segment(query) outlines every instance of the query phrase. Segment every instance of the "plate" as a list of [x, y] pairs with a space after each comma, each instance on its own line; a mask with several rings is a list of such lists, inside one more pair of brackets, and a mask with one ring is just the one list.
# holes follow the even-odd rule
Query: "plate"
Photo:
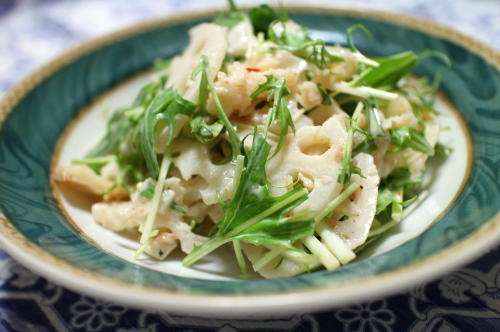
[[[405, 221], [400, 232], [390, 235], [371, 252], [354, 262], [335, 271], [320, 271], [296, 277], [276, 280], [240, 280], [229, 270], [222, 270], [217, 260], [198, 270], [182, 270], [175, 260], [156, 265], [131, 260], [121, 239], [110, 234], [91, 239], [88, 233], [96, 233], [84, 209], [51, 188], [49, 173], [53, 163], [64, 163], [81, 154], [97, 139], [103, 122], [99, 117], [103, 103], [120, 104], [146, 78], [145, 73], [155, 58], [172, 56], [180, 52], [187, 43], [187, 31], [194, 25], [211, 17], [211, 13], [199, 12], [143, 23], [87, 43], [65, 54], [26, 78], [11, 90], [0, 103], [0, 118], [4, 121], [0, 133], [0, 204], [4, 217], [0, 217], [0, 241], [4, 249], [26, 266], [54, 281], [77, 291], [138, 307], [146, 307], [193, 315], [242, 316], [279, 314], [317, 310], [390, 294], [432, 278], [466, 263], [499, 241], [500, 235], [499, 194], [500, 130], [500, 55], [493, 50], [461, 34], [429, 22], [399, 14], [327, 8], [300, 7], [291, 9], [292, 18], [310, 28], [311, 33], [331, 43], [344, 43], [346, 28], [360, 22], [374, 34], [373, 40], [361, 34], [356, 35], [356, 45], [367, 55], [385, 55], [410, 50], [420, 53], [428, 49], [440, 50], [452, 60], [453, 66], [443, 70], [442, 96], [439, 105], [443, 121], [451, 130], [443, 132], [443, 140], [455, 148], [451, 158], [443, 165], [436, 165], [429, 181], [429, 195]], [[437, 59], [428, 59], [417, 68], [417, 75], [431, 76], [443, 66]]]

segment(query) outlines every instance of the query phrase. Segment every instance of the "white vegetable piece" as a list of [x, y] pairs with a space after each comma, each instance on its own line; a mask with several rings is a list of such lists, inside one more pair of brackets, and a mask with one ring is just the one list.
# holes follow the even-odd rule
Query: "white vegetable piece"
[[[97, 203], [92, 206], [92, 214], [95, 220], [104, 227], [113, 231], [122, 231], [139, 227], [146, 219], [149, 208], [149, 202], [145, 203], [126, 201], [128, 202]], [[165, 213], [158, 213], [155, 220], [154, 229], [169, 229], [176, 237], [180, 242], [182, 251], [189, 253], [192, 249], [194, 245], [199, 245], [205, 241], [205, 237], [200, 236], [192, 233], [189, 225], [182, 220], [182, 215], [174, 210], [170, 209]]]
[[126, 202], [96, 203], [92, 205], [92, 213], [94, 220], [105, 228], [117, 232], [137, 228], [140, 224], [147, 214], [149, 204], [138, 204], [127, 200]]
[[351, 182], [360, 185], [362, 189], [356, 193], [356, 196], [345, 202], [336, 210], [336, 213], [348, 216], [346, 220], [337, 222], [332, 230], [343, 239], [352, 250], [365, 242], [375, 215], [378, 191], [378, 187], [380, 179], [372, 157], [371, 155], [364, 153], [360, 153], [353, 158], [354, 164], [361, 169], [364, 178], [356, 174], [351, 177]]
[[145, 250], [146, 253], [159, 260], [163, 260], [177, 247], [178, 243], [177, 238], [175, 234], [171, 232], [161, 232], [151, 241]]
[[295, 135], [289, 135], [280, 152], [268, 162], [267, 173], [272, 184], [270, 188], [274, 195], [282, 194], [288, 190], [284, 188], [277, 188], [276, 186], [282, 187], [291, 184], [298, 179], [309, 190], [309, 198], [297, 208], [295, 212], [306, 210], [321, 210], [340, 193], [341, 187], [337, 181], [345, 143], [346, 135], [345, 117], [340, 114], [336, 114], [319, 126], [305, 126], [298, 129]]
[[[286, 51], [279, 50], [272, 53], [256, 56], [252, 60], [247, 59], [246, 63], [234, 62], [226, 66], [227, 72], [219, 72], [214, 86], [225, 112], [229, 116], [233, 115], [244, 116], [254, 116], [255, 110], [251, 105], [252, 100], [249, 96], [258, 88], [258, 86], [266, 81], [266, 75], [272, 75], [276, 77], [284, 77], [288, 88], [293, 94], [297, 91], [297, 84], [299, 83], [301, 74], [307, 67], [307, 63], [303, 60]], [[209, 111], [214, 112], [212, 103], [209, 103]], [[256, 100], [260, 100], [266, 95], [264, 94]]]
[[228, 46], [227, 53], [234, 56], [245, 56], [248, 49], [251, 45], [257, 42], [257, 38], [255, 36], [253, 32], [253, 28], [249, 20], [245, 19], [230, 29], [228, 33]]
[[[289, 258], [279, 255], [278, 255], [267, 263], [267, 264], [257, 271], [260, 275], [267, 279], [273, 279], [290, 277], [296, 275], [312, 270], [320, 266], [320, 262], [315, 257], [311, 255], [311, 261], [307, 263], [303, 262], [303, 263], [296, 262]], [[260, 258], [268, 252], [268, 249], [263, 246], [258, 246], [248, 243], [241, 242], [241, 246], [246, 256], [252, 264], [256, 263]]]
[[216, 165], [211, 162], [207, 147], [201, 143], [190, 140], [186, 140], [178, 139], [173, 149], [173, 153], [180, 152], [179, 156], [173, 159], [174, 164], [179, 170], [183, 179], [188, 180], [197, 175], [202, 177], [205, 181], [206, 185], [202, 185], [199, 189], [203, 202], [208, 205], [217, 203], [217, 193], [219, 193], [223, 199], [230, 199], [232, 192], [232, 184], [234, 172], [234, 166], [231, 162], [223, 165]]
[[54, 179], [58, 181], [74, 184], [85, 191], [97, 195], [102, 195], [108, 191], [113, 186], [113, 182], [97, 174], [87, 166], [83, 165], [70, 165], [66, 166], [61, 166], [54, 169], [53, 174]]
[[206, 55], [209, 65], [209, 80], [213, 81], [216, 75], [219, 71], [223, 62], [228, 47], [227, 36], [227, 28], [211, 23], [204, 23], [194, 27], [189, 31], [190, 41], [189, 45], [181, 56], [175, 57], [171, 64], [169, 72], [170, 76], [166, 86], [173, 86], [177, 92], [183, 94], [184, 98], [193, 102], [197, 101], [199, 91], [199, 76], [196, 80], [191, 80], [191, 74], [199, 62], [202, 55]]
[[346, 81], [342, 81], [335, 84], [334, 87], [335, 91], [357, 96], [363, 98], [369, 98], [370, 96], [382, 99], [389, 100], [394, 100], [398, 98], [398, 95], [394, 93], [379, 89], [377, 89], [365, 86], [355, 87], [350, 86]]
[[[380, 177], [385, 178], [395, 167], [408, 167], [412, 174], [418, 174], [424, 171], [426, 162], [429, 156], [421, 152], [415, 151], [411, 149], [407, 149], [394, 153], [387, 153], [390, 143], [389, 138], [377, 138], [378, 149], [373, 153]], [[388, 106], [381, 115], [383, 128], [387, 131], [405, 126], [419, 128], [418, 120], [414, 114], [412, 107], [408, 100], [402, 96], [388, 103]], [[434, 147], [438, 140], [440, 129], [439, 120], [436, 115], [430, 113], [425, 115], [425, 125], [424, 136], [430, 145]]]

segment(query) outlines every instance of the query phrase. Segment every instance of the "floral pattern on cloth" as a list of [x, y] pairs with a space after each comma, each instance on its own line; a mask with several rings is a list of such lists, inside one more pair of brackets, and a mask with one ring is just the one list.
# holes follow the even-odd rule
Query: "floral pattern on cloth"
[[[491, 331], [500, 328], [500, 246], [459, 271], [447, 275], [438, 280], [394, 296], [318, 313], [259, 320], [244, 319], [228, 320], [181, 316], [164, 312], [142, 311], [81, 295], [58, 286], [28, 271], [0, 250], [0, 331], [92, 331], [151, 332], [171, 330], [194, 331], [393, 331]], [[191, 9], [225, 4], [222, 0], [207, 1], [179, 0], [143, 0], [139, 1], [107, 0], [26, 0], [22, 1], [0, 0], [0, 95], [33, 69], [78, 43], [142, 20]], [[398, 2], [390, 0], [338, 0], [337, 4], [358, 7], [368, 6], [379, 9], [411, 13], [452, 26], [498, 48], [500, 44], [500, 2], [495, 0], [472, 1], [464, 0], [411, 0]], [[309, 1], [320, 5], [328, 0]], [[290, 0], [287, 4], [297, 2]]]
[[83, 296], [71, 306], [70, 311], [72, 315], [71, 326], [76, 329], [83, 329], [87, 331], [101, 331], [103, 328], [116, 326], [126, 309], [124, 307], [108, 302]]
[[392, 331], [392, 326], [396, 321], [394, 312], [388, 309], [386, 301], [377, 301], [356, 305], [336, 311], [335, 316], [343, 325], [345, 331], [379, 331], [384, 332]]

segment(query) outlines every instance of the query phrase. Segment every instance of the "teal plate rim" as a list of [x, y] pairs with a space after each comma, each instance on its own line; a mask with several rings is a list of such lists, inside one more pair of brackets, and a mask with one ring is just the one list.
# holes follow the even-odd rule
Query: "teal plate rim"
[[[420, 38], [412, 40], [413, 49], [430, 45], [446, 53], [459, 65], [449, 76], [444, 75], [444, 92], [458, 105], [470, 127], [475, 148], [473, 172], [455, 204], [436, 225], [419, 237], [388, 253], [332, 271], [322, 271], [287, 279], [244, 281], [211, 281], [173, 276], [150, 270], [118, 259], [93, 247], [71, 228], [58, 210], [51, 192], [49, 176], [51, 157], [60, 133], [77, 113], [105, 90], [144, 68], [152, 56], [172, 55], [178, 51], [190, 25], [212, 15], [212, 11], [195, 12], [145, 22], [88, 42], [64, 54], [38, 70], [16, 85], [0, 102], [0, 121], [3, 125], [0, 131], [0, 205], [6, 218], [0, 218], [0, 241], [5, 250], [22, 263], [48, 278], [75, 290], [141, 307], [167, 308], [173, 311], [193, 313], [221, 313], [222, 308], [245, 309], [244, 313], [268, 312], [308, 311], [322, 307], [343, 304], [378, 295], [387, 294], [434, 277], [469, 261], [497, 242], [500, 237], [500, 203], [490, 199], [498, 196], [498, 161], [500, 146], [494, 141], [500, 134], [495, 123], [500, 121], [500, 54], [487, 46], [453, 30], [419, 18], [401, 14], [337, 8], [291, 7], [291, 12], [310, 27], [329, 23], [335, 17], [335, 25], [327, 31], [346, 31], [342, 27], [360, 20], [369, 27], [395, 28], [400, 40], [410, 33]], [[177, 33], [168, 35], [179, 43], [177, 48], [167, 45], [159, 51], [150, 49], [161, 45], [167, 29]], [[113, 78], [94, 74], [112, 66], [119, 74]], [[391, 54], [399, 45], [393, 38], [383, 47]], [[479, 91], [475, 86], [479, 77], [488, 79], [486, 89]], [[423, 75], [435, 70], [437, 64], [431, 62], [429, 66], [420, 70]], [[126, 62], [117, 61], [117, 56], [129, 50]], [[434, 232], [443, 235], [439, 241], [429, 241]], [[460, 220], [460, 232], [453, 228], [453, 220]], [[445, 82], [462, 82], [468, 90]], [[361, 39], [361, 45], [370, 50], [370, 41]], [[134, 42], [144, 48], [137, 56]], [[28, 130], [27, 137], [19, 137], [20, 129]], [[47, 108], [54, 114], [47, 121]], [[81, 91], [81, 83], [91, 84]], [[224, 313], [231, 317], [240, 311]], [[471, 75], [471, 69], [482, 75]], [[52, 88], [58, 96], [49, 94]], [[472, 96], [475, 102], [463, 98]]]

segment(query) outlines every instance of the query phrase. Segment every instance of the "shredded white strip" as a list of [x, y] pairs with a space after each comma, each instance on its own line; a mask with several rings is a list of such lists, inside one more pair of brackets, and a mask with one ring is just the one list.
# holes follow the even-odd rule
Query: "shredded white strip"
[[156, 218], [157, 212], [159, 207], [166, 178], [169, 167], [171, 162], [166, 153], [165, 153], [163, 157], [159, 174], [158, 181], [155, 187], [153, 198], [151, 202], [150, 209], [147, 216], [146, 221], [144, 225], [142, 234], [140, 239], [141, 247], [136, 253], [136, 258], [144, 250], [149, 243], [153, 229], [154, 222]]
[[382, 90], [364, 86], [356, 87], [352, 87], [346, 82], [339, 82], [334, 85], [335, 91], [357, 96], [363, 98], [368, 98], [371, 96], [382, 99], [389, 100], [393, 100], [398, 98], [398, 95], [394, 93]]
[[340, 262], [338, 260], [329, 250], [329, 249], [314, 236], [308, 236], [302, 241], [305, 245], [320, 261], [328, 270], [332, 270], [337, 268], [340, 266]]
[[337, 47], [333, 47], [329, 46], [331, 47], [327, 47], [328, 52], [335, 56], [344, 57], [349, 53], [359, 62], [368, 65], [372, 67], [377, 67], [381, 64], [367, 57], [361, 53], [359, 52], [350, 52], [349, 50], [336, 48]]
[[341, 238], [333, 231], [328, 228], [324, 222], [320, 222], [317, 227], [317, 231], [321, 238], [321, 240], [325, 245], [336, 257], [340, 261], [342, 265], [344, 265], [353, 260], [356, 256], [355, 254], [349, 247], [342, 238]]
[[257, 271], [261, 270], [263, 267], [271, 261], [278, 256], [282, 254], [285, 249], [283, 248], [273, 248], [273, 249], [269, 251], [256, 261], [253, 265], [254, 270]]

